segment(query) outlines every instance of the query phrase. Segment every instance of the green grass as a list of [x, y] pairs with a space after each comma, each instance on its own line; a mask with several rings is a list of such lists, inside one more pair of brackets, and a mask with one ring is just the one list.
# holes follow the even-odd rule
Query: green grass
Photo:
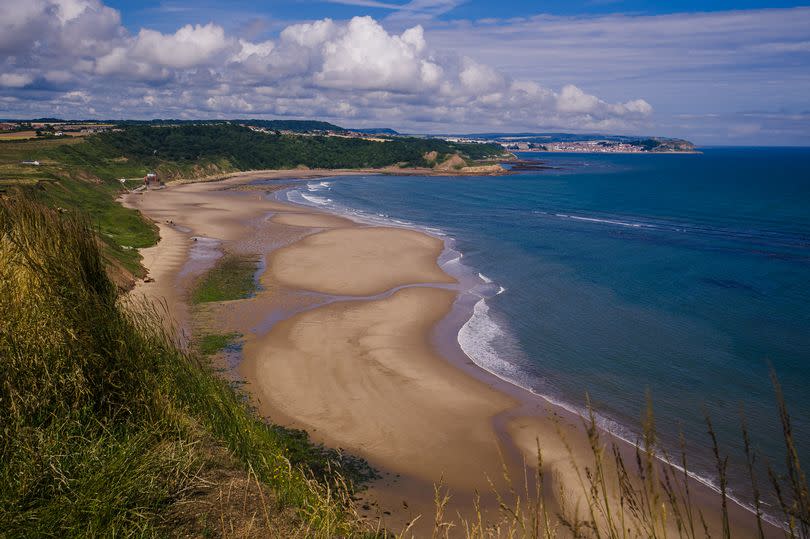
[[256, 290], [256, 284], [254, 276], [257, 268], [258, 261], [255, 257], [226, 254], [216, 262], [215, 266], [204, 275], [194, 287], [191, 294], [191, 299], [194, 304], [242, 299], [250, 296]]
[[351, 508], [346, 480], [369, 473], [363, 463], [309, 442], [305, 432], [281, 429], [260, 421], [246, 405], [245, 400], [198, 356], [181, 351], [166, 334], [156, 310], [148, 305], [128, 302], [110, 280], [89, 220], [73, 213], [61, 213], [22, 198], [0, 202], [0, 397], [0, 529], [5, 537], [166, 536], [164, 516], [206, 487], [198, 472], [212, 465], [212, 444], [273, 493], [273, 503], [264, 508], [267, 513], [287, 506], [295, 517], [289, 524], [305, 531], [305, 536], [328, 537], [361, 533], [362, 527]]
[[[25, 195], [51, 207], [81, 211], [89, 217], [98, 236], [104, 243], [104, 255], [137, 277], [143, 274], [138, 249], [154, 245], [158, 239], [157, 228], [136, 211], [122, 207], [115, 199], [122, 190], [116, 178], [143, 176], [148, 168], [122, 158], [103, 157], [102, 152], [91, 143], [77, 139], [0, 142], [0, 188], [22, 191]], [[38, 167], [19, 164], [22, 160], [38, 160], [43, 164]]]
[[209, 356], [214, 355], [234, 344], [240, 336], [240, 333], [231, 332], [233, 333], [211, 334], [204, 334], [199, 340], [197, 345], [200, 353], [205, 356]]
[[[46, 205], [80, 211], [88, 216], [105, 246], [105, 256], [137, 277], [143, 275], [138, 249], [154, 245], [158, 239], [157, 227], [136, 211], [125, 208], [114, 199], [124, 191], [117, 178], [138, 178], [156, 169], [164, 179], [196, 177], [227, 171], [233, 168], [223, 159], [214, 162], [178, 164], [160, 160], [126, 157], [99, 142], [98, 136], [84, 139], [65, 138], [18, 141], [0, 141], [0, 191], [18, 190]], [[41, 166], [22, 165], [21, 161], [40, 160]]]
[[115, 192], [86, 182], [70, 179], [65, 179], [42, 186], [34, 192], [35, 199], [52, 207], [79, 209], [89, 217], [98, 236], [106, 245], [105, 253], [118, 262], [135, 275], [142, 275], [138, 249], [151, 246], [157, 243], [159, 237], [156, 225], [142, 217], [139, 212], [122, 206], [114, 200]]

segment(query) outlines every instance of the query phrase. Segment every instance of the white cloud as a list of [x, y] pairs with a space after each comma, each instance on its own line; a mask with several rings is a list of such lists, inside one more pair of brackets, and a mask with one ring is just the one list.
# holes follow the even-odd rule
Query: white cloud
[[60, 99], [70, 102], [85, 104], [91, 101], [91, 96], [87, 92], [81, 91], [71, 91], [64, 94]]
[[120, 73], [127, 68], [128, 60], [127, 49], [124, 47], [116, 47], [108, 53], [97, 60], [95, 64], [95, 71], [101, 75], [108, 75]]
[[243, 98], [238, 96], [214, 96], [206, 99], [206, 105], [210, 110], [228, 113], [244, 114], [253, 111], [254, 106]]
[[418, 26], [407, 30], [399, 36], [390, 34], [377, 22], [369, 17], [356, 17], [351, 20], [346, 27], [340, 30], [336, 38], [322, 44], [323, 62], [321, 69], [315, 75], [314, 79], [320, 86], [331, 88], [408, 92], [418, 91], [420, 88], [437, 83], [441, 68], [422, 55], [426, 47], [422, 28]]
[[238, 52], [231, 57], [230, 61], [242, 63], [249, 61], [253, 58], [260, 59], [266, 58], [271, 54], [275, 47], [275, 43], [272, 41], [267, 41], [258, 43], [254, 43], [240, 39]]
[[621, 107], [623, 107], [623, 110], [630, 114], [634, 114], [634, 113], [646, 116], [652, 113], [653, 109], [649, 103], [642, 99], [636, 99], [623, 104]]
[[297, 45], [301, 47], [311, 48], [316, 47], [334, 37], [337, 31], [337, 27], [332, 20], [328, 18], [310, 23], [297, 24], [286, 27], [281, 33], [281, 38], [284, 42]]
[[594, 112], [600, 103], [599, 99], [592, 95], [585, 94], [582, 90], [570, 84], [563, 87], [561, 92], [557, 97], [557, 110], [564, 113], [582, 113], [586, 114]]
[[[219, 24], [185, 25], [171, 34], [144, 28], [133, 34], [122, 27], [119, 13], [95, 0], [30, 0], [16, 9], [0, 3], [0, 49], [8, 54], [0, 63], [0, 97], [20, 97], [26, 86], [42, 80], [54, 86], [51, 97], [28, 101], [27, 109], [33, 116], [45, 112], [86, 116], [90, 102], [105, 115], [124, 116], [290, 115], [395, 125], [424, 123], [426, 129], [467, 126], [592, 129], [602, 127], [622, 129], [644, 124], [653, 108], [641, 98], [621, 103], [610, 103], [571, 85], [563, 85], [559, 92], [528, 79], [505, 73], [493, 63], [456, 55], [448, 47], [432, 48], [430, 36], [420, 24], [394, 33], [370, 17], [359, 17], [343, 22], [326, 19], [284, 27], [276, 39], [256, 42], [228, 34]], [[453, 1], [414, 0], [402, 8], [415, 13], [438, 13], [455, 5]]]
[[149, 29], [141, 29], [136, 37], [127, 37], [119, 41], [118, 45], [96, 59], [94, 69], [98, 75], [125, 75], [129, 78], [148, 80], [157, 80], [169, 78], [172, 70], [183, 70], [211, 64], [216, 60], [224, 60], [227, 53], [234, 54], [236, 50], [245, 59], [268, 48], [266, 44], [254, 44], [227, 37], [223, 29], [219, 26], [210, 23], [205, 25], [186, 25], [172, 34], [165, 34]]
[[205, 25], [186, 25], [173, 34], [167, 35], [150, 29], [141, 29], [131, 49], [132, 58], [157, 66], [178, 69], [186, 69], [208, 63], [217, 55], [225, 50], [234, 46], [235, 42], [232, 38], [227, 38], [222, 27], [210, 23]]
[[57, 8], [56, 11], [56, 15], [62, 24], [77, 18], [86, 10], [95, 7], [92, 3], [86, 0], [55, 0], [54, 3]]
[[0, 53], [11, 54], [38, 54], [50, 58], [78, 57], [84, 55], [96, 55], [108, 47], [108, 42], [115, 39], [124, 33], [118, 11], [103, 5], [99, 0], [25, 0], [20, 2], [0, 1]]
[[40, 2], [0, 2], [0, 53], [15, 53], [23, 46], [28, 45], [33, 41], [33, 37], [47, 27], [47, 21], [44, 17], [43, 7]]
[[31, 75], [23, 73], [4, 73], [0, 75], [0, 86], [15, 88], [21, 88], [33, 82], [33, 78]]
[[[439, 49], [458, 48], [485, 65], [496, 65], [516, 79], [533, 80], [551, 87], [563, 87], [568, 84], [588, 89], [599, 96], [619, 96], [622, 101], [637, 95], [655, 103], [657, 113], [738, 111], [757, 106], [777, 109], [785, 105], [806, 109], [810, 104], [805, 96], [810, 95], [810, 7], [642, 15], [618, 14], [594, 16], [562, 16], [540, 15], [509, 20], [453, 21], [430, 30], [431, 43]], [[644, 105], [625, 103], [627, 110], [644, 111]], [[632, 96], [625, 95], [628, 88], [636, 88]]]
[[462, 88], [469, 93], [482, 95], [489, 94], [499, 91], [505, 86], [506, 82], [504, 76], [491, 67], [478, 63], [468, 58], [464, 58], [464, 66], [459, 75]]

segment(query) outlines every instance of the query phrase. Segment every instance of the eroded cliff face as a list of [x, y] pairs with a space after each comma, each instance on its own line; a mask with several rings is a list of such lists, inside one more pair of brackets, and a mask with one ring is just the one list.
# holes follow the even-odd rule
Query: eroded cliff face
[[434, 166], [434, 169], [438, 171], [457, 171], [466, 166], [465, 160], [458, 154], [455, 154], [450, 156], [443, 162]]

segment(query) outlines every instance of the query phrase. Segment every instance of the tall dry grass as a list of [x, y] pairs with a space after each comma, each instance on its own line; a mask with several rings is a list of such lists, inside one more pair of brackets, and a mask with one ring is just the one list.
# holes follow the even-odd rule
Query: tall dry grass
[[[436, 488], [434, 537], [465, 537], [471, 539], [527, 538], [536, 539], [566, 538], [589, 539], [681, 539], [749, 537], [779, 537], [802, 539], [810, 538], [810, 501], [806, 476], [801, 467], [789, 413], [777, 379], [773, 376], [778, 415], [781, 423], [785, 449], [785, 462], [781, 468], [766, 464], [768, 481], [764, 484], [758, 475], [760, 456], [751, 444], [748, 428], [742, 415], [740, 434], [744, 444], [751, 514], [735, 520], [731, 516], [732, 501], [728, 492], [728, 458], [719, 445], [711, 419], [705, 416], [707, 440], [712, 449], [718, 480], [717, 493], [696, 495], [696, 483], [690, 472], [686, 443], [681, 436], [679, 455], [671, 455], [664, 451], [656, 432], [652, 406], [648, 405], [641, 438], [629, 453], [627, 445], [598, 428], [594, 411], [582, 418], [582, 428], [587, 435], [588, 457], [586, 462], [578, 458], [563, 429], [558, 429], [558, 434], [565, 444], [575, 479], [567, 481], [544, 467], [542, 445], [537, 441], [537, 458], [521, 477], [513, 477], [505, 465], [502, 472], [509, 492], [492, 490], [499, 502], [498, 518], [486, 519], [476, 501], [471, 517], [446, 515], [450, 492]], [[554, 496], [543, 495], [550, 479]], [[399, 537], [412, 537], [406, 529]], [[776, 504], [765, 504], [766, 496]], [[770, 514], [766, 521], [765, 506]]]
[[340, 475], [331, 454], [308, 443], [305, 438], [263, 423], [250, 412], [242, 397], [197, 357], [180, 351], [163, 329], [159, 311], [150, 305], [122, 301], [107, 274], [95, 232], [86, 219], [77, 214], [57, 212], [23, 199], [0, 200], [0, 463], [0, 535], [11, 537], [162, 536], [166, 509], [192, 492], [210, 455], [204, 448], [211, 438], [275, 493], [270, 511], [282, 506], [294, 509], [295, 527], [303, 536], [326, 537], [367, 533], [351, 507], [351, 488]]

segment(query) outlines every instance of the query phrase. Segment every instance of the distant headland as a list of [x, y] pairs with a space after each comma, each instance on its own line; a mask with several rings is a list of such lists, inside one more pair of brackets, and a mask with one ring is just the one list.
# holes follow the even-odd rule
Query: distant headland
[[555, 133], [490, 133], [472, 134], [461, 136], [445, 135], [439, 136], [447, 141], [462, 142], [496, 143], [510, 151], [533, 152], [609, 153], [696, 153], [696, 147], [692, 142], [682, 139], [653, 136], [638, 136], [595, 134]]

